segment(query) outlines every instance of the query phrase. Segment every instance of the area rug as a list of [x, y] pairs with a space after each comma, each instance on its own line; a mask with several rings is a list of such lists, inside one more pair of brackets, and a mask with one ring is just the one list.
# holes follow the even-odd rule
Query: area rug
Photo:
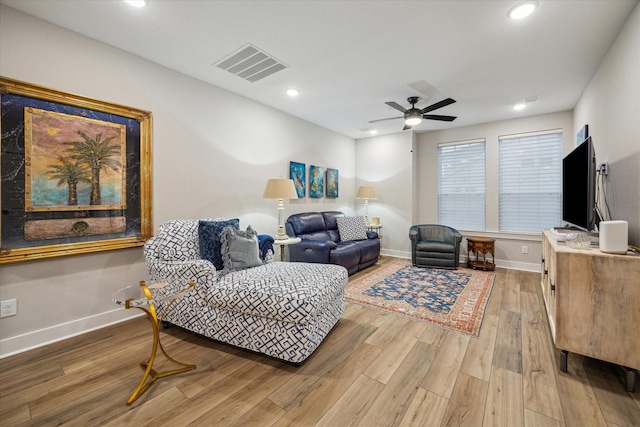
[[367, 275], [349, 282], [345, 290], [345, 300], [351, 302], [417, 320], [427, 322], [445, 328], [478, 337], [486, 305], [493, 286], [495, 274], [491, 272], [479, 271], [463, 268], [456, 270], [437, 269], [413, 267], [408, 260], [397, 259]]

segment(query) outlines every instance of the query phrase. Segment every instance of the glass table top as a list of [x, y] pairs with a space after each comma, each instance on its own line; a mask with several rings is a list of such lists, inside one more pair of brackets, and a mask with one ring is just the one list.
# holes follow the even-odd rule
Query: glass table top
[[[112, 296], [113, 302], [118, 305], [126, 306], [128, 301], [128, 307], [139, 307], [146, 306], [181, 297], [191, 290], [195, 288], [195, 283], [191, 282], [183, 289], [178, 292], [170, 290], [166, 283], [156, 283], [149, 285], [143, 284], [131, 285], [118, 290]], [[149, 289], [150, 297], [145, 294], [144, 288]]]

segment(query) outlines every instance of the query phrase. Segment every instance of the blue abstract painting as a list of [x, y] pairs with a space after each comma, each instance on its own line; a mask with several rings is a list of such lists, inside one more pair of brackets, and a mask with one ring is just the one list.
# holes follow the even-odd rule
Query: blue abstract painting
[[324, 195], [324, 167], [310, 165], [309, 170], [309, 196], [313, 198], [322, 198]]
[[291, 161], [290, 164], [290, 179], [292, 179], [297, 192], [298, 198], [304, 198], [306, 194], [306, 166], [304, 163], [300, 163]]
[[339, 176], [338, 169], [327, 168], [326, 177], [326, 198], [338, 198], [339, 192]]

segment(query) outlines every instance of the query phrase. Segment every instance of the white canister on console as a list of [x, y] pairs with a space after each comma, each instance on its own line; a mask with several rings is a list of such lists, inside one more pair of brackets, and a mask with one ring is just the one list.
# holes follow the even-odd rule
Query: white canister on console
[[621, 254], [626, 254], [628, 249], [628, 221], [615, 220], [613, 221], [601, 221], [599, 225], [599, 250], [606, 253]]

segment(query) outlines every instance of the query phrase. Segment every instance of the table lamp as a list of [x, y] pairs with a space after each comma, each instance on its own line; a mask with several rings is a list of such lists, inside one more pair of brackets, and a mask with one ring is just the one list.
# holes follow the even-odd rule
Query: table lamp
[[274, 179], [269, 179], [266, 185], [263, 196], [265, 198], [278, 199], [278, 230], [274, 238], [277, 240], [286, 240], [288, 237], [285, 231], [283, 218], [284, 204], [284, 199], [297, 199], [298, 197], [293, 180], [281, 177]]
[[356, 199], [364, 199], [365, 213], [364, 219], [367, 224], [369, 223], [368, 212], [368, 203], [369, 199], [376, 199], [377, 197], [376, 191], [374, 187], [369, 185], [359, 186], [356, 196]]

